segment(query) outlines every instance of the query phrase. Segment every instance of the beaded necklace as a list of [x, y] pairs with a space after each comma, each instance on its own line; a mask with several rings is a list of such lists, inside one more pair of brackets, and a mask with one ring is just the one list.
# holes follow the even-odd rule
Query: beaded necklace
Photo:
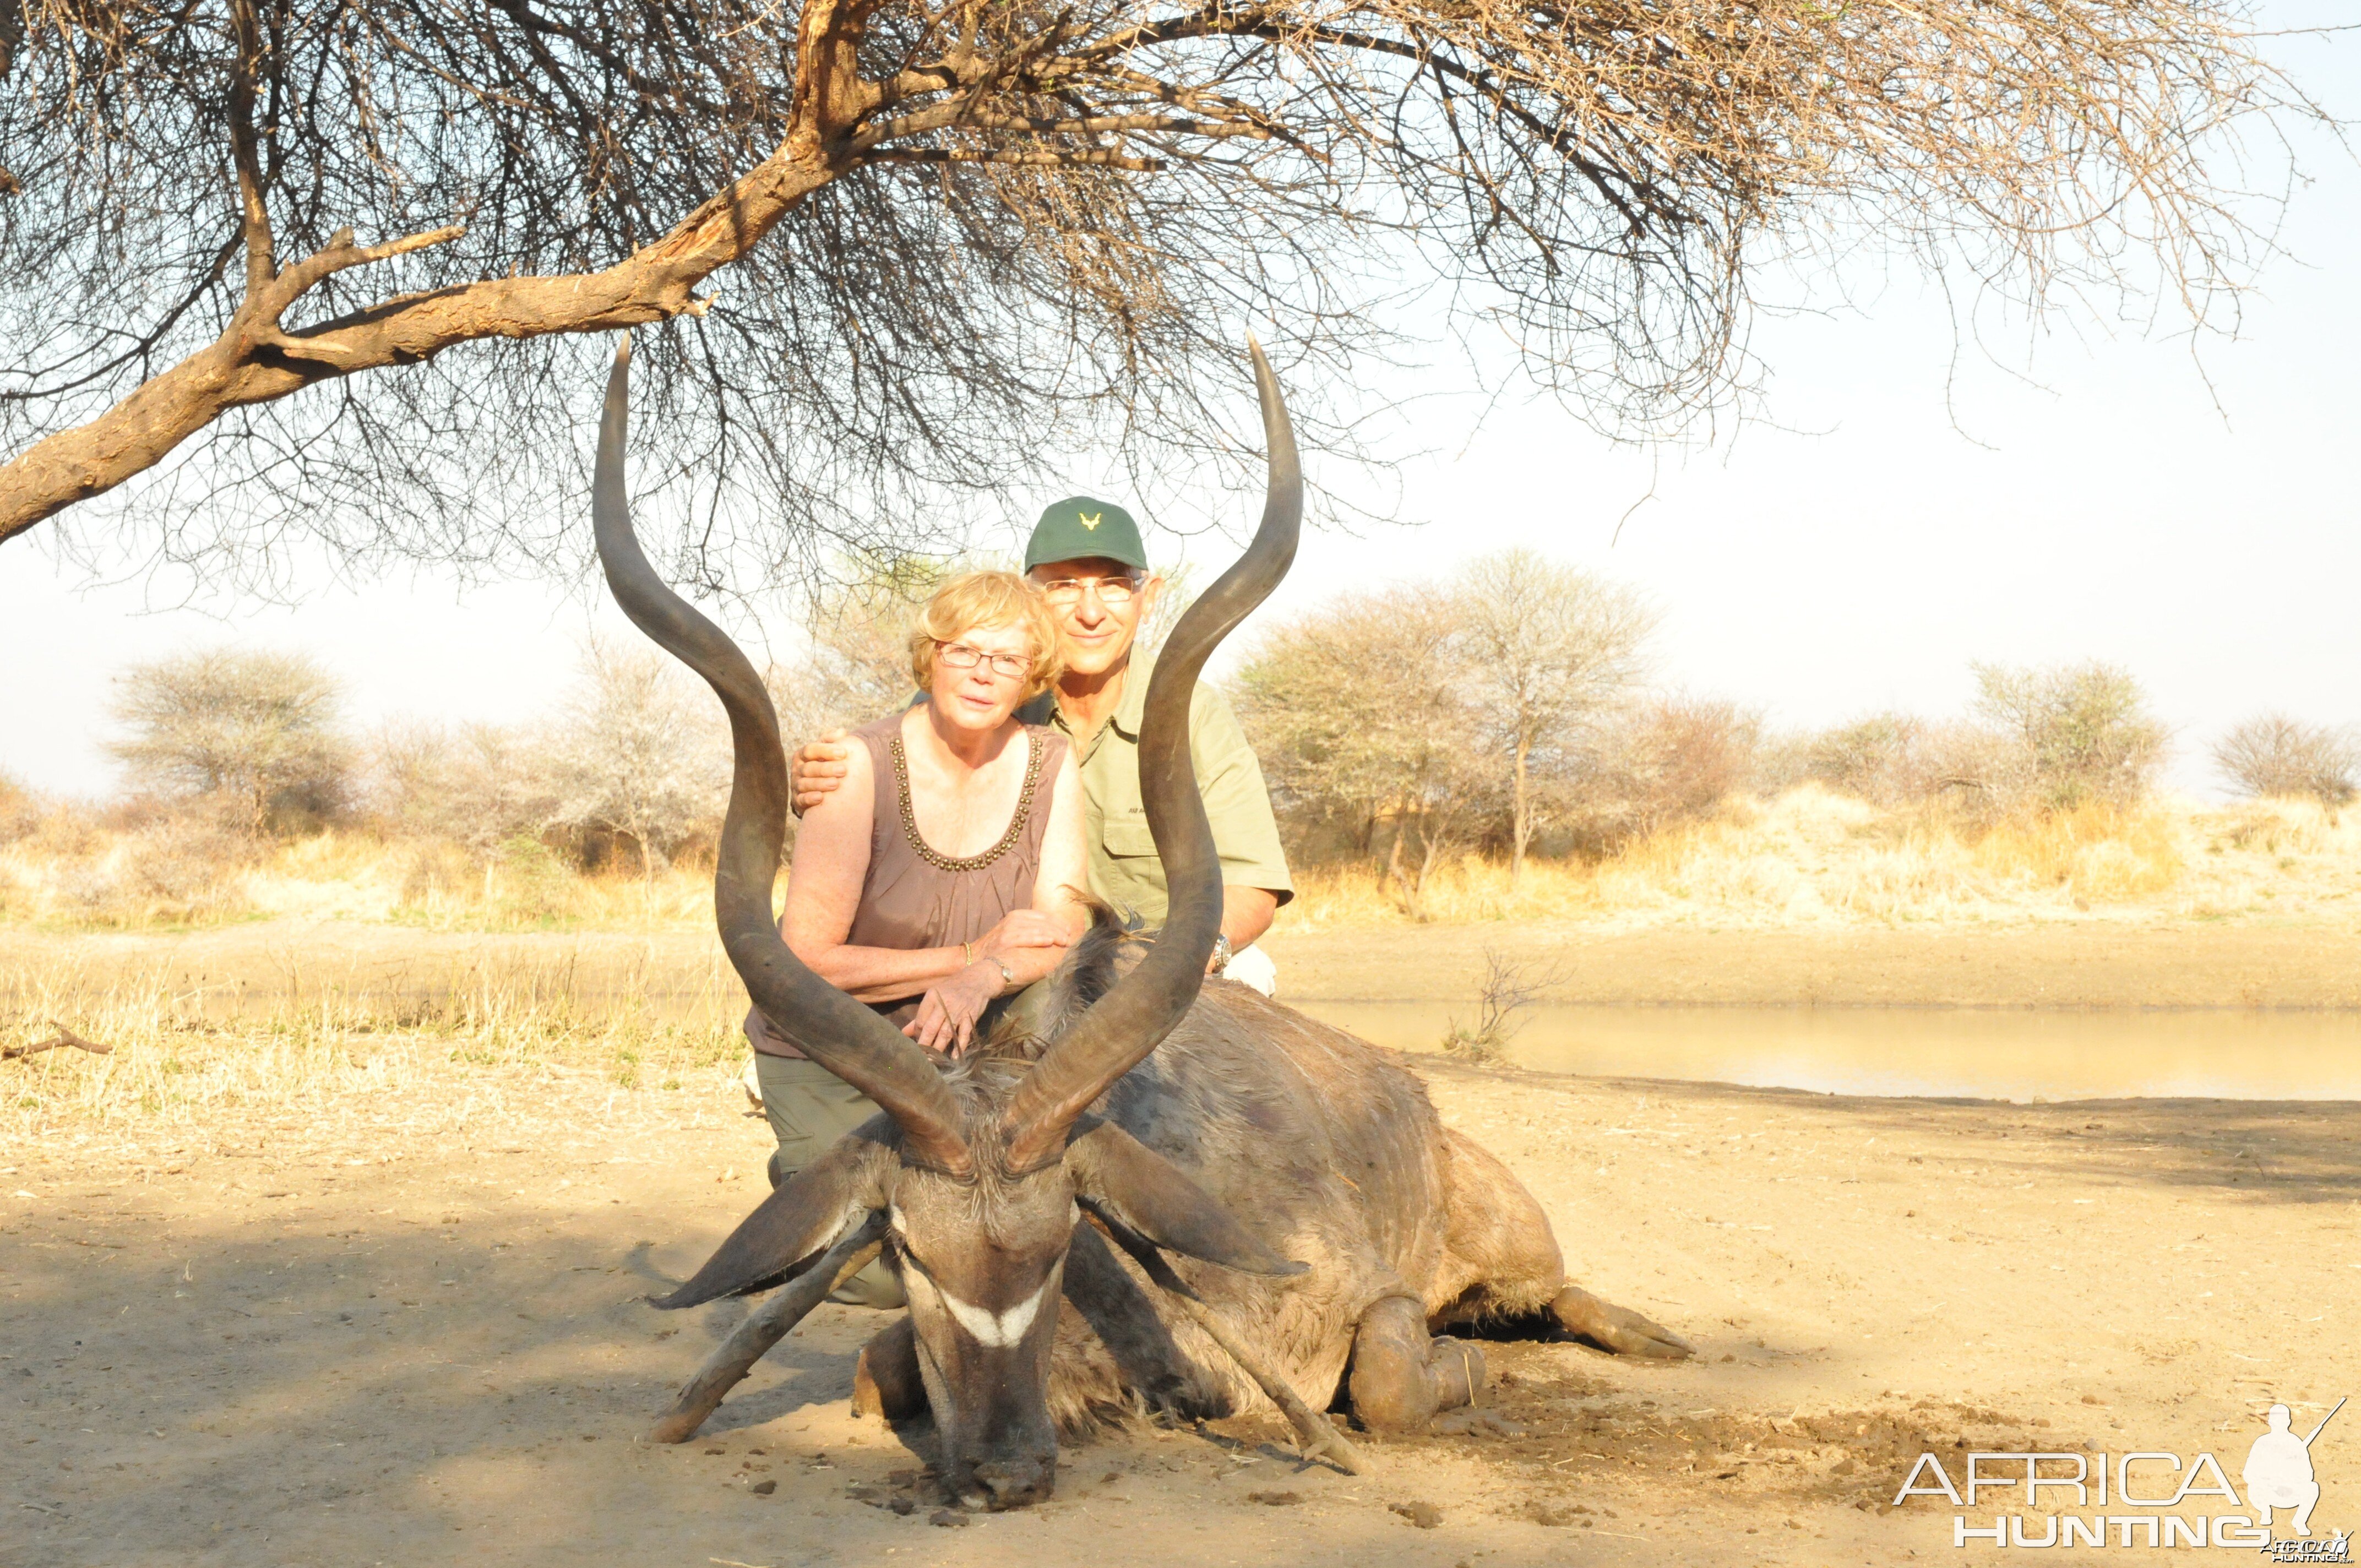
[[984, 870], [1008, 852], [1017, 842], [1026, 827], [1039, 777], [1044, 749], [1040, 737], [1027, 728], [1027, 763], [1019, 798], [1006, 831], [996, 844], [977, 855], [961, 858], [944, 855], [924, 840], [916, 819], [904, 739], [897, 733], [891, 739], [889, 751], [895, 771], [900, 817], [905, 835], [913, 850], [926, 862], [947, 872], [965, 872]]

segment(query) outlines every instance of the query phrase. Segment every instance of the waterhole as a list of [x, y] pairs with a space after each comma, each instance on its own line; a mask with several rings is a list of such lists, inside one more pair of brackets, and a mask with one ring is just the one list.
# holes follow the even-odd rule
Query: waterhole
[[[1548, 1071], [1720, 1082], [1860, 1095], [1973, 1097], [2022, 1102], [2118, 1097], [2207, 1097], [2268, 1100], [2361, 1099], [2361, 1013], [2256, 1011], [2089, 1012], [1986, 1009], [1668, 1007], [1536, 1005], [1519, 1014], [1504, 1059]], [[1436, 1051], [1452, 1026], [1474, 1027], [1473, 1003], [1301, 1002], [1301, 1010], [1382, 1046], [1411, 1051]]]

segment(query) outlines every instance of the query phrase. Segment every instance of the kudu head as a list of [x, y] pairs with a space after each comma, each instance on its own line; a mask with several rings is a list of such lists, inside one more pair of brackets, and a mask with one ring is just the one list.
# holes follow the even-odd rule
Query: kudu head
[[657, 577], [633, 535], [623, 483], [629, 344], [610, 374], [593, 488], [597, 543], [612, 594], [634, 623], [713, 685], [732, 726], [735, 773], [715, 872], [717, 918], [724, 947], [757, 1006], [798, 1050], [873, 1100], [883, 1111], [762, 1202], [686, 1285], [656, 1304], [672, 1309], [768, 1288], [793, 1277], [873, 1212], [887, 1215], [887, 1254], [907, 1289], [920, 1368], [942, 1446], [939, 1471], [950, 1496], [968, 1508], [1008, 1508], [1046, 1499], [1053, 1488], [1057, 1442], [1046, 1398], [1066, 1254], [1082, 1206], [1160, 1247], [1233, 1268], [1265, 1274], [1301, 1272], [1241, 1226], [1181, 1170], [1088, 1107], [1164, 1038], [1195, 1001], [1222, 917], [1220, 867], [1190, 760], [1191, 697], [1207, 656], [1279, 581], [1295, 554], [1302, 485], [1288, 414], [1264, 354], [1250, 345], [1267, 438], [1270, 473], [1263, 521], [1246, 554], [1183, 616], [1157, 661], [1139, 739], [1143, 805], [1170, 890], [1168, 922], [1144, 957], [1038, 1049], [994, 1051], [948, 1074], [889, 1022], [807, 970], [779, 938], [771, 910], [789, 794], [776, 716], [761, 680], [737, 646]]

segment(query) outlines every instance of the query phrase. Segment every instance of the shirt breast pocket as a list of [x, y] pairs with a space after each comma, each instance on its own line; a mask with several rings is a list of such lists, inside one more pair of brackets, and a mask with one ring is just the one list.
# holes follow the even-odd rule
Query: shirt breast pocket
[[1107, 853], [1114, 858], [1155, 857], [1157, 850], [1148, 825], [1144, 817], [1109, 820], [1104, 826], [1104, 841]]

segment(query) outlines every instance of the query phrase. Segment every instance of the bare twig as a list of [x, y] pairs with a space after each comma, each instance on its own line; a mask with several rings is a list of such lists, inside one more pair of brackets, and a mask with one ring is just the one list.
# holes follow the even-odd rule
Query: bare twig
[[59, 1021], [51, 1020], [52, 1026], [60, 1032], [55, 1037], [40, 1042], [0, 1048], [0, 1059], [13, 1059], [27, 1057], [57, 1048], [70, 1047], [98, 1055], [112, 1054], [113, 1046], [84, 1039]]

